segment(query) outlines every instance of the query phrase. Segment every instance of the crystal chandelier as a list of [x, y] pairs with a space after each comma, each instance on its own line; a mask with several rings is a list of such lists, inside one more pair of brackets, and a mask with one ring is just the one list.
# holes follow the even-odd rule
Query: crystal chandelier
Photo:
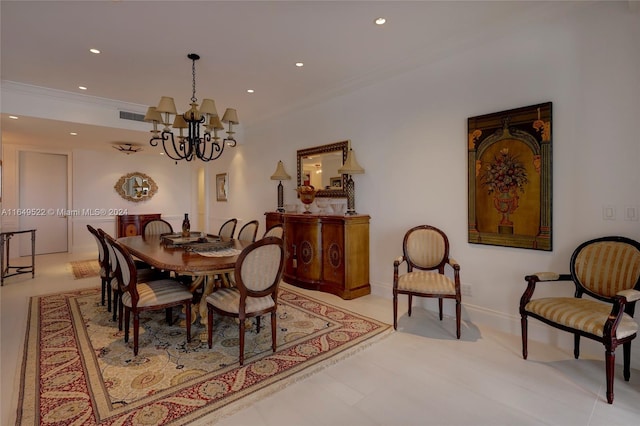
[[[196, 158], [206, 162], [219, 158], [222, 154], [226, 145], [236, 147], [236, 141], [234, 137], [233, 125], [239, 125], [236, 109], [227, 108], [221, 120], [218, 116], [214, 101], [210, 99], [203, 99], [199, 109], [195, 94], [196, 86], [195, 61], [200, 59], [199, 54], [191, 53], [187, 56], [192, 62], [192, 87], [191, 108], [183, 114], [178, 114], [172, 97], [162, 96], [157, 107], [149, 107], [144, 120], [153, 123], [152, 137], [149, 145], [156, 147], [161, 141], [165, 153], [173, 160], [184, 160], [191, 161]], [[227, 137], [220, 142], [218, 131], [225, 129], [222, 123], [228, 123]], [[175, 115], [172, 125], [173, 129], [177, 129], [180, 134], [176, 137], [170, 127], [171, 115]], [[158, 123], [165, 125], [162, 131], [158, 130]], [[184, 135], [184, 129], [188, 129], [188, 134]], [[205, 129], [202, 135], [201, 124]]]

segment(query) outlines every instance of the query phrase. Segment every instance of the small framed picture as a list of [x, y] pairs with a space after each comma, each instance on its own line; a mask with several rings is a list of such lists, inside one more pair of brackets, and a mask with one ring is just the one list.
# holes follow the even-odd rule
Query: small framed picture
[[221, 174], [216, 174], [216, 197], [217, 201], [227, 201], [228, 197], [228, 176], [226, 172]]
[[330, 186], [333, 188], [341, 188], [342, 186], [342, 177], [331, 177], [330, 180]]

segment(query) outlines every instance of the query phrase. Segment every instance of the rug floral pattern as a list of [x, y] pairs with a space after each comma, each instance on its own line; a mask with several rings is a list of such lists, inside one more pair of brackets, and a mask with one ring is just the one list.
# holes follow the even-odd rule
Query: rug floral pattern
[[271, 352], [271, 334], [269, 316], [264, 316], [260, 333], [256, 335], [255, 322], [245, 336], [245, 366], [238, 365], [238, 325], [233, 318], [215, 317], [213, 349], [208, 349], [206, 330], [198, 321], [192, 326], [192, 342], [187, 344], [183, 318], [176, 308], [173, 313], [178, 320], [171, 326], [166, 324], [164, 311], [141, 314], [140, 348], [138, 356], [134, 357], [131, 343], [124, 343], [123, 335], [112, 320], [111, 315], [99, 302], [99, 288], [80, 291], [32, 298], [23, 370], [18, 424], [136, 425], [183, 424], [212, 413], [228, 413], [257, 395], [270, 393], [301, 376], [349, 354], [391, 330], [389, 325], [321, 302], [287, 289], [281, 289], [278, 308], [277, 353]]

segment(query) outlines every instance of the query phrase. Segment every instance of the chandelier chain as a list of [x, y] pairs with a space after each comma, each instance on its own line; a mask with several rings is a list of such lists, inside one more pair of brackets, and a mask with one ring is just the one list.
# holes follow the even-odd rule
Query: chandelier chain
[[195, 63], [195, 59], [192, 59], [192, 95], [191, 99], [192, 103], [197, 101], [197, 99], [195, 95], [196, 89], [196, 76]]

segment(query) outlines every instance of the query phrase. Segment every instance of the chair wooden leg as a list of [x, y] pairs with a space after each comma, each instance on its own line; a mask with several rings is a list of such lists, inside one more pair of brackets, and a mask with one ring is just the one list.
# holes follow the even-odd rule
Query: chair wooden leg
[[169, 307], [165, 309], [165, 318], [167, 325], [171, 326], [173, 323], [172, 313], [172, 309], [173, 308]]
[[[108, 284], [106, 279], [101, 279], [101, 305], [103, 306], [105, 305], [105, 301], [107, 290], [107, 284]], [[109, 305], [108, 308], [109, 310]]]
[[271, 313], [271, 319], [272, 339], [272, 350], [275, 354], [276, 351], [276, 347], [277, 329], [277, 320], [276, 313], [275, 311]]
[[126, 307], [124, 315], [124, 341], [127, 342], [129, 341], [129, 333], [130, 313], [130, 309]]
[[614, 382], [615, 355], [614, 350], [610, 348], [605, 348], [605, 357], [606, 379], [606, 392], [607, 402], [612, 405], [614, 398], [614, 394], [613, 390]]
[[245, 330], [245, 318], [240, 316], [239, 321], [239, 364], [243, 366], [244, 360], [244, 352]]
[[[119, 330], [122, 330], [122, 321], [124, 306], [122, 302], [122, 300], [120, 292], [116, 292], [117, 298], [118, 311], [119, 321]], [[127, 318], [127, 324], [129, 320]]]
[[456, 300], [456, 331], [457, 339], [460, 339], [461, 335], [461, 302], [458, 300]]
[[139, 314], [137, 311], [133, 313], [133, 324], [134, 352], [134, 356], [137, 356], [138, 352], [139, 336]]
[[394, 291], [393, 294], [393, 314], [394, 318], [393, 323], [394, 330], [397, 330], [397, 321], [398, 301], [398, 296], [396, 291]]
[[256, 333], [259, 334], [261, 327], [261, 316], [257, 316], [256, 319]]
[[521, 324], [522, 346], [522, 351], [523, 359], [527, 360], [528, 352], [527, 344], [528, 334], [528, 330], [527, 317], [526, 315], [522, 315], [521, 320]]
[[207, 304], [208, 312], [207, 318], [207, 322], [208, 330], [207, 328], [208, 338], [208, 346], [210, 350], [212, 347], [213, 321], [213, 309], [211, 305]]
[[439, 316], [439, 320], [442, 321], [443, 319], [443, 300], [442, 298], [438, 298]]
[[580, 350], [580, 335], [576, 333], [574, 335], [574, 355], [575, 359], [578, 359], [579, 358]]
[[187, 336], [187, 342], [190, 343], [191, 341], [191, 302], [186, 302], [185, 305], [186, 328]]
[[[118, 301], [119, 299], [118, 295], [119, 293], [115, 291], [113, 291], [109, 294], [113, 293], [113, 299], [111, 303], [112, 316], [112, 320], [115, 322], [117, 319], [118, 305], [119, 305]], [[120, 320], [119, 323], [119, 330], [122, 330], [122, 320]], [[111, 295], [109, 298], [111, 302]]]
[[625, 381], [629, 381], [630, 377], [630, 370], [631, 348], [631, 342], [627, 342], [623, 344], [623, 373], [624, 379]]
[[412, 296], [410, 293], [408, 296], [408, 316], [410, 317], [412, 313]]

